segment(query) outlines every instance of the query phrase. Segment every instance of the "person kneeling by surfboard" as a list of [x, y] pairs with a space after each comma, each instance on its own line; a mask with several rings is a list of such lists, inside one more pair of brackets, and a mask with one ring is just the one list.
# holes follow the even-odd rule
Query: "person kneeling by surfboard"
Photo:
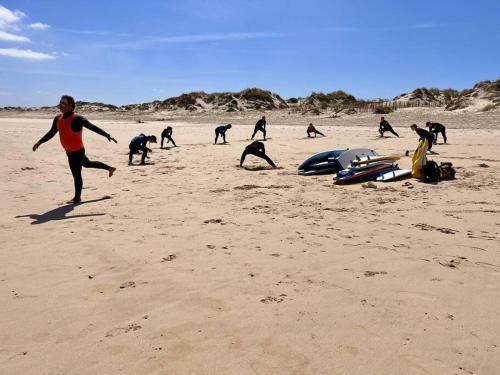
[[141, 134], [132, 139], [129, 145], [129, 165], [133, 164], [132, 163], [133, 155], [142, 152], [141, 165], [145, 165], [145, 161], [148, 152], [152, 152], [152, 150], [147, 147], [147, 142], [157, 143], [156, 136], [152, 135], [148, 136]]
[[232, 125], [230, 124], [226, 124], [228, 125], [224, 125], [218, 126], [215, 130], [215, 140], [214, 144], [217, 144], [217, 142], [219, 135], [222, 137], [223, 141], [223, 143], [227, 143], [225, 137], [226, 131], [232, 128]]
[[240, 167], [242, 166], [244, 161], [246, 157], [246, 155], [252, 155], [256, 156], [265, 160], [274, 168], [276, 168], [276, 166], [272, 160], [265, 154], [265, 147], [263, 143], [258, 141], [253, 141], [250, 145], [246, 146], [246, 147], [242, 154], [240, 161]]
[[316, 129], [312, 123], [310, 123], [308, 127], [306, 132], [307, 132], [308, 137], [311, 137], [311, 133], [314, 133], [314, 137], [318, 136], [316, 135], [318, 134], [324, 137], [325, 137], [325, 135]]

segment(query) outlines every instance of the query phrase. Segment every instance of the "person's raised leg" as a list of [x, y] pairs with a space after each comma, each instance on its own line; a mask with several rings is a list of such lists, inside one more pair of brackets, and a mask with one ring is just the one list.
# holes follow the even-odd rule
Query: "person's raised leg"
[[107, 170], [109, 173], [109, 178], [113, 175], [116, 170], [116, 168], [110, 166], [104, 163], [97, 161], [90, 161], [86, 155], [84, 155], [82, 162], [82, 166], [86, 168], [90, 168], [101, 169]]

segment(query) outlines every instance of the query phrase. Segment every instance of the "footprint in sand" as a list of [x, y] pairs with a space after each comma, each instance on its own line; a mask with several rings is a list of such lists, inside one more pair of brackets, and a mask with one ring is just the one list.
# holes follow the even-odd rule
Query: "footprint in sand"
[[131, 323], [133, 324], [130, 324], [126, 327], [121, 327], [115, 328], [111, 330], [106, 333], [105, 337], [113, 337], [121, 334], [122, 333], [127, 333], [132, 331], [136, 331], [142, 328], [143, 327], [136, 323]]
[[364, 274], [365, 277], [371, 277], [377, 275], [384, 275], [388, 273], [385, 271], [365, 271]]
[[162, 262], [166, 262], [175, 260], [178, 257], [174, 254], [171, 254], [166, 257], [163, 257], [161, 261]]
[[135, 288], [136, 286], [135, 282], [131, 281], [127, 281], [129, 282], [122, 283], [119, 288], [121, 289], [130, 288]]
[[271, 303], [282, 303], [287, 295], [285, 294], [281, 294], [277, 297], [271, 296], [267, 296], [267, 297], [260, 300], [260, 302], [268, 304]]

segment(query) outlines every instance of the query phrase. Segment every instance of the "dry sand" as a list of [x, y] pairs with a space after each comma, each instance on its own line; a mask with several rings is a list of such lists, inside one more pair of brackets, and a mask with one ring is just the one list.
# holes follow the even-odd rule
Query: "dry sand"
[[[159, 134], [166, 122], [93, 121], [119, 139], [117, 146], [86, 130], [84, 135], [88, 156], [119, 168], [111, 180], [103, 170], [84, 170], [84, 204], [74, 206], [63, 203], [74, 194], [67, 159], [56, 137], [33, 154], [30, 146], [51, 127], [48, 119], [0, 118], [1, 195], [0, 244], [0, 374], [492, 374], [500, 374], [500, 217], [499, 113], [455, 115], [434, 111], [431, 118], [449, 125], [449, 145], [436, 145], [435, 161], [452, 161], [457, 169], [457, 180], [428, 185], [412, 180], [413, 190], [398, 182], [377, 185], [378, 189], [333, 185], [331, 176], [302, 177], [295, 174], [296, 166], [310, 154], [322, 150], [361, 146], [392, 154], [415, 149], [417, 139], [407, 126], [413, 122], [423, 123], [430, 117], [426, 110], [413, 110], [387, 116], [402, 138], [377, 138], [378, 115], [367, 115], [334, 119], [313, 119], [329, 137], [307, 140], [304, 127], [311, 119], [270, 114], [268, 153], [281, 169], [269, 170], [264, 161], [248, 156], [245, 170], [236, 166], [257, 117], [231, 117], [235, 127], [228, 132], [229, 145], [212, 146], [215, 123], [225, 118], [194, 118], [170, 121], [178, 147], [164, 151], [155, 146], [149, 167], [126, 166], [128, 140], [140, 132]], [[410, 158], [402, 158], [400, 165], [409, 168]]]

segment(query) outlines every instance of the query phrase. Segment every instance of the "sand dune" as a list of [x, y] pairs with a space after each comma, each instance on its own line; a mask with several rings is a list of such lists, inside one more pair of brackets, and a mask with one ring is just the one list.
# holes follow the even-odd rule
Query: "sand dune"
[[[338, 119], [313, 119], [327, 138], [306, 139], [305, 126], [311, 119], [270, 114], [266, 151], [280, 168], [269, 170], [264, 161], [248, 156], [245, 170], [236, 166], [253, 128], [255, 117], [229, 117], [234, 126], [228, 133], [228, 145], [212, 146], [214, 125], [228, 118], [190, 118], [169, 120], [178, 147], [162, 150], [154, 146], [149, 165], [127, 167], [127, 146], [131, 137], [141, 132], [159, 135], [165, 122], [153, 121], [142, 124], [123, 120], [94, 121], [118, 139], [116, 145], [86, 130], [84, 137], [88, 156], [119, 168], [110, 180], [102, 170], [84, 170], [84, 203], [76, 206], [63, 203], [72, 197], [72, 180], [65, 155], [56, 137], [33, 154], [30, 146], [51, 127], [48, 119], [0, 118], [1, 193], [0, 276], [0, 374], [499, 374], [500, 365], [500, 326], [499, 303], [500, 267], [499, 114], [460, 114], [404, 109], [388, 119], [402, 138], [377, 138], [377, 115], [367, 115]], [[416, 147], [416, 138], [409, 128], [411, 122], [424, 123], [429, 118], [449, 125], [449, 145], [436, 145], [435, 161], [453, 161], [458, 179], [430, 186], [411, 179], [412, 189], [400, 182], [377, 184], [377, 189], [333, 185], [331, 176], [305, 177], [295, 175], [297, 165], [313, 152], [346, 147], [371, 147], [380, 153], [401, 154]], [[411, 159], [403, 156], [400, 166], [409, 167]]]

